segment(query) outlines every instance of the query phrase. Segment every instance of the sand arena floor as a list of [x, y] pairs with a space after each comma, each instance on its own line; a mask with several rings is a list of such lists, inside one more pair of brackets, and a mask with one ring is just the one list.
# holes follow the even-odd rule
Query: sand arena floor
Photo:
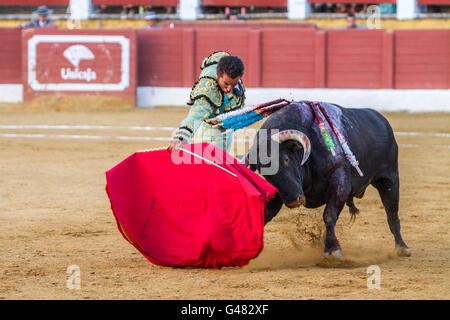
[[[337, 226], [337, 232], [344, 254], [340, 262], [323, 261], [321, 233], [323, 229], [321, 210], [291, 209], [284, 208], [265, 229], [265, 247], [262, 253], [246, 267], [217, 270], [168, 268], [153, 265], [123, 239], [117, 228], [105, 190], [105, 171], [138, 150], [166, 146], [168, 141], [158, 139], [171, 136], [170, 127], [176, 127], [187, 112], [186, 108], [158, 108], [151, 110], [135, 109], [128, 106], [60, 106], [42, 104], [23, 106], [0, 105], [0, 299], [450, 299], [450, 114], [385, 114], [397, 134], [396, 138], [400, 146], [400, 215], [403, 238], [412, 250], [412, 257], [396, 257], [394, 243], [379, 196], [373, 187], [369, 187], [364, 198], [355, 200], [361, 212], [352, 226], [347, 207], [342, 213]], [[380, 290], [367, 288], [367, 267], [376, 264], [381, 270], [381, 286]], [[66, 282], [70, 276], [66, 270], [73, 265], [79, 266], [82, 289], [69, 289]], [[150, 126], [157, 129], [142, 130]]]

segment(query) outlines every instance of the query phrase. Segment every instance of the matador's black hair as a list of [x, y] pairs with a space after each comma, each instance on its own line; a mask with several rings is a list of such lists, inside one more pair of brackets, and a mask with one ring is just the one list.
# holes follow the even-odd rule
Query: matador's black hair
[[220, 59], [218, 64], [217, 67], [217, 76], [220, 77], [225, 73], [231, 78], [233, 79], [237, 77], [242, 77], [244, 72], [244, 65], [240, 58], [236, 56], [225, 56]]

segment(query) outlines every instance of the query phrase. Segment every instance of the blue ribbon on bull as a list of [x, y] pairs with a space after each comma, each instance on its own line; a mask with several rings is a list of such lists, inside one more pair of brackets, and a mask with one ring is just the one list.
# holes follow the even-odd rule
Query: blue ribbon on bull
[[242, 128], [247, 127], [259, 121], [265, 117], [265, 115], [263, 114], [259, 114], [255, 111], [252, 112], [248, 114], [243, 114], [232, 118], [226, 119], [222, 122], [222, 127], [234, 131]]

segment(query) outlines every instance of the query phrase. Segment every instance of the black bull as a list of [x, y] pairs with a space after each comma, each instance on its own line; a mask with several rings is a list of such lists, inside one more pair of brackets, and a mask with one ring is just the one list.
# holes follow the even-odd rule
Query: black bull
[[[336, 147], [334, 157], [327, 148], [320, 133], [314, 113], [304, 101], [292, 103], [270, 116], [257, 133], [253, 145], [246, 156], [246, 162], [252, 170], [257, 170], [280, 191], [268, 204], [264, 223], [269, 222], [279, 211], [284, 203], [289, 207], [297, 207], [303, 204], [307, 208], [315, 208], [325, 205], [323, 217], [326, 227], [324, 254], [341, 257], [340, 245], [335, 233], [335, 225], [342, 209], [346, 203], [353, 217], [359, 210], [354, 206], [353, 197], [362, 198], [368, 185], [373, 185], [378, 191], [385, 209], [389, 227], [394, 237], [397, 251], [400, 255], [410, 255], [410, 250], [402, 239], [398, 214], [399, 200], [398, 147], [391, 127], [386, 119], [377, 111], [370, 109], [351, 109], [328, 103], [321, 103], [331, 119], [347, 141], [349, 146], [359, 163], [364, 176], [360, 176], [347, 159], [332, 129], [326, 125]], [[294, 133], [285, 136], [274, 144], [270, 142], [277, 131]], [[302, 160], [307, 157], [305, 145], [299, 137], [309, 137], [310, 155], [302, 165]], [[273, 161], [278, 161], [278, 170], [273, 174], [264, 175], [264, 169], [274, 165]], [[268, 163], [261, 160], [260, 153], [264, 148], [270, 159]], [[279, 147], [277, 157], [270, 145]]]

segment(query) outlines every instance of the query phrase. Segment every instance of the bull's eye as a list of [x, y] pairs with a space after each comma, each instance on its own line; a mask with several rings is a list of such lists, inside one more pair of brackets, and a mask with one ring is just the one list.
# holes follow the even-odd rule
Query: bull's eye
[[287, 156], [284, 157], [284, 162], [285, 166], [288, 166], [289, 164], [289, 157]]

